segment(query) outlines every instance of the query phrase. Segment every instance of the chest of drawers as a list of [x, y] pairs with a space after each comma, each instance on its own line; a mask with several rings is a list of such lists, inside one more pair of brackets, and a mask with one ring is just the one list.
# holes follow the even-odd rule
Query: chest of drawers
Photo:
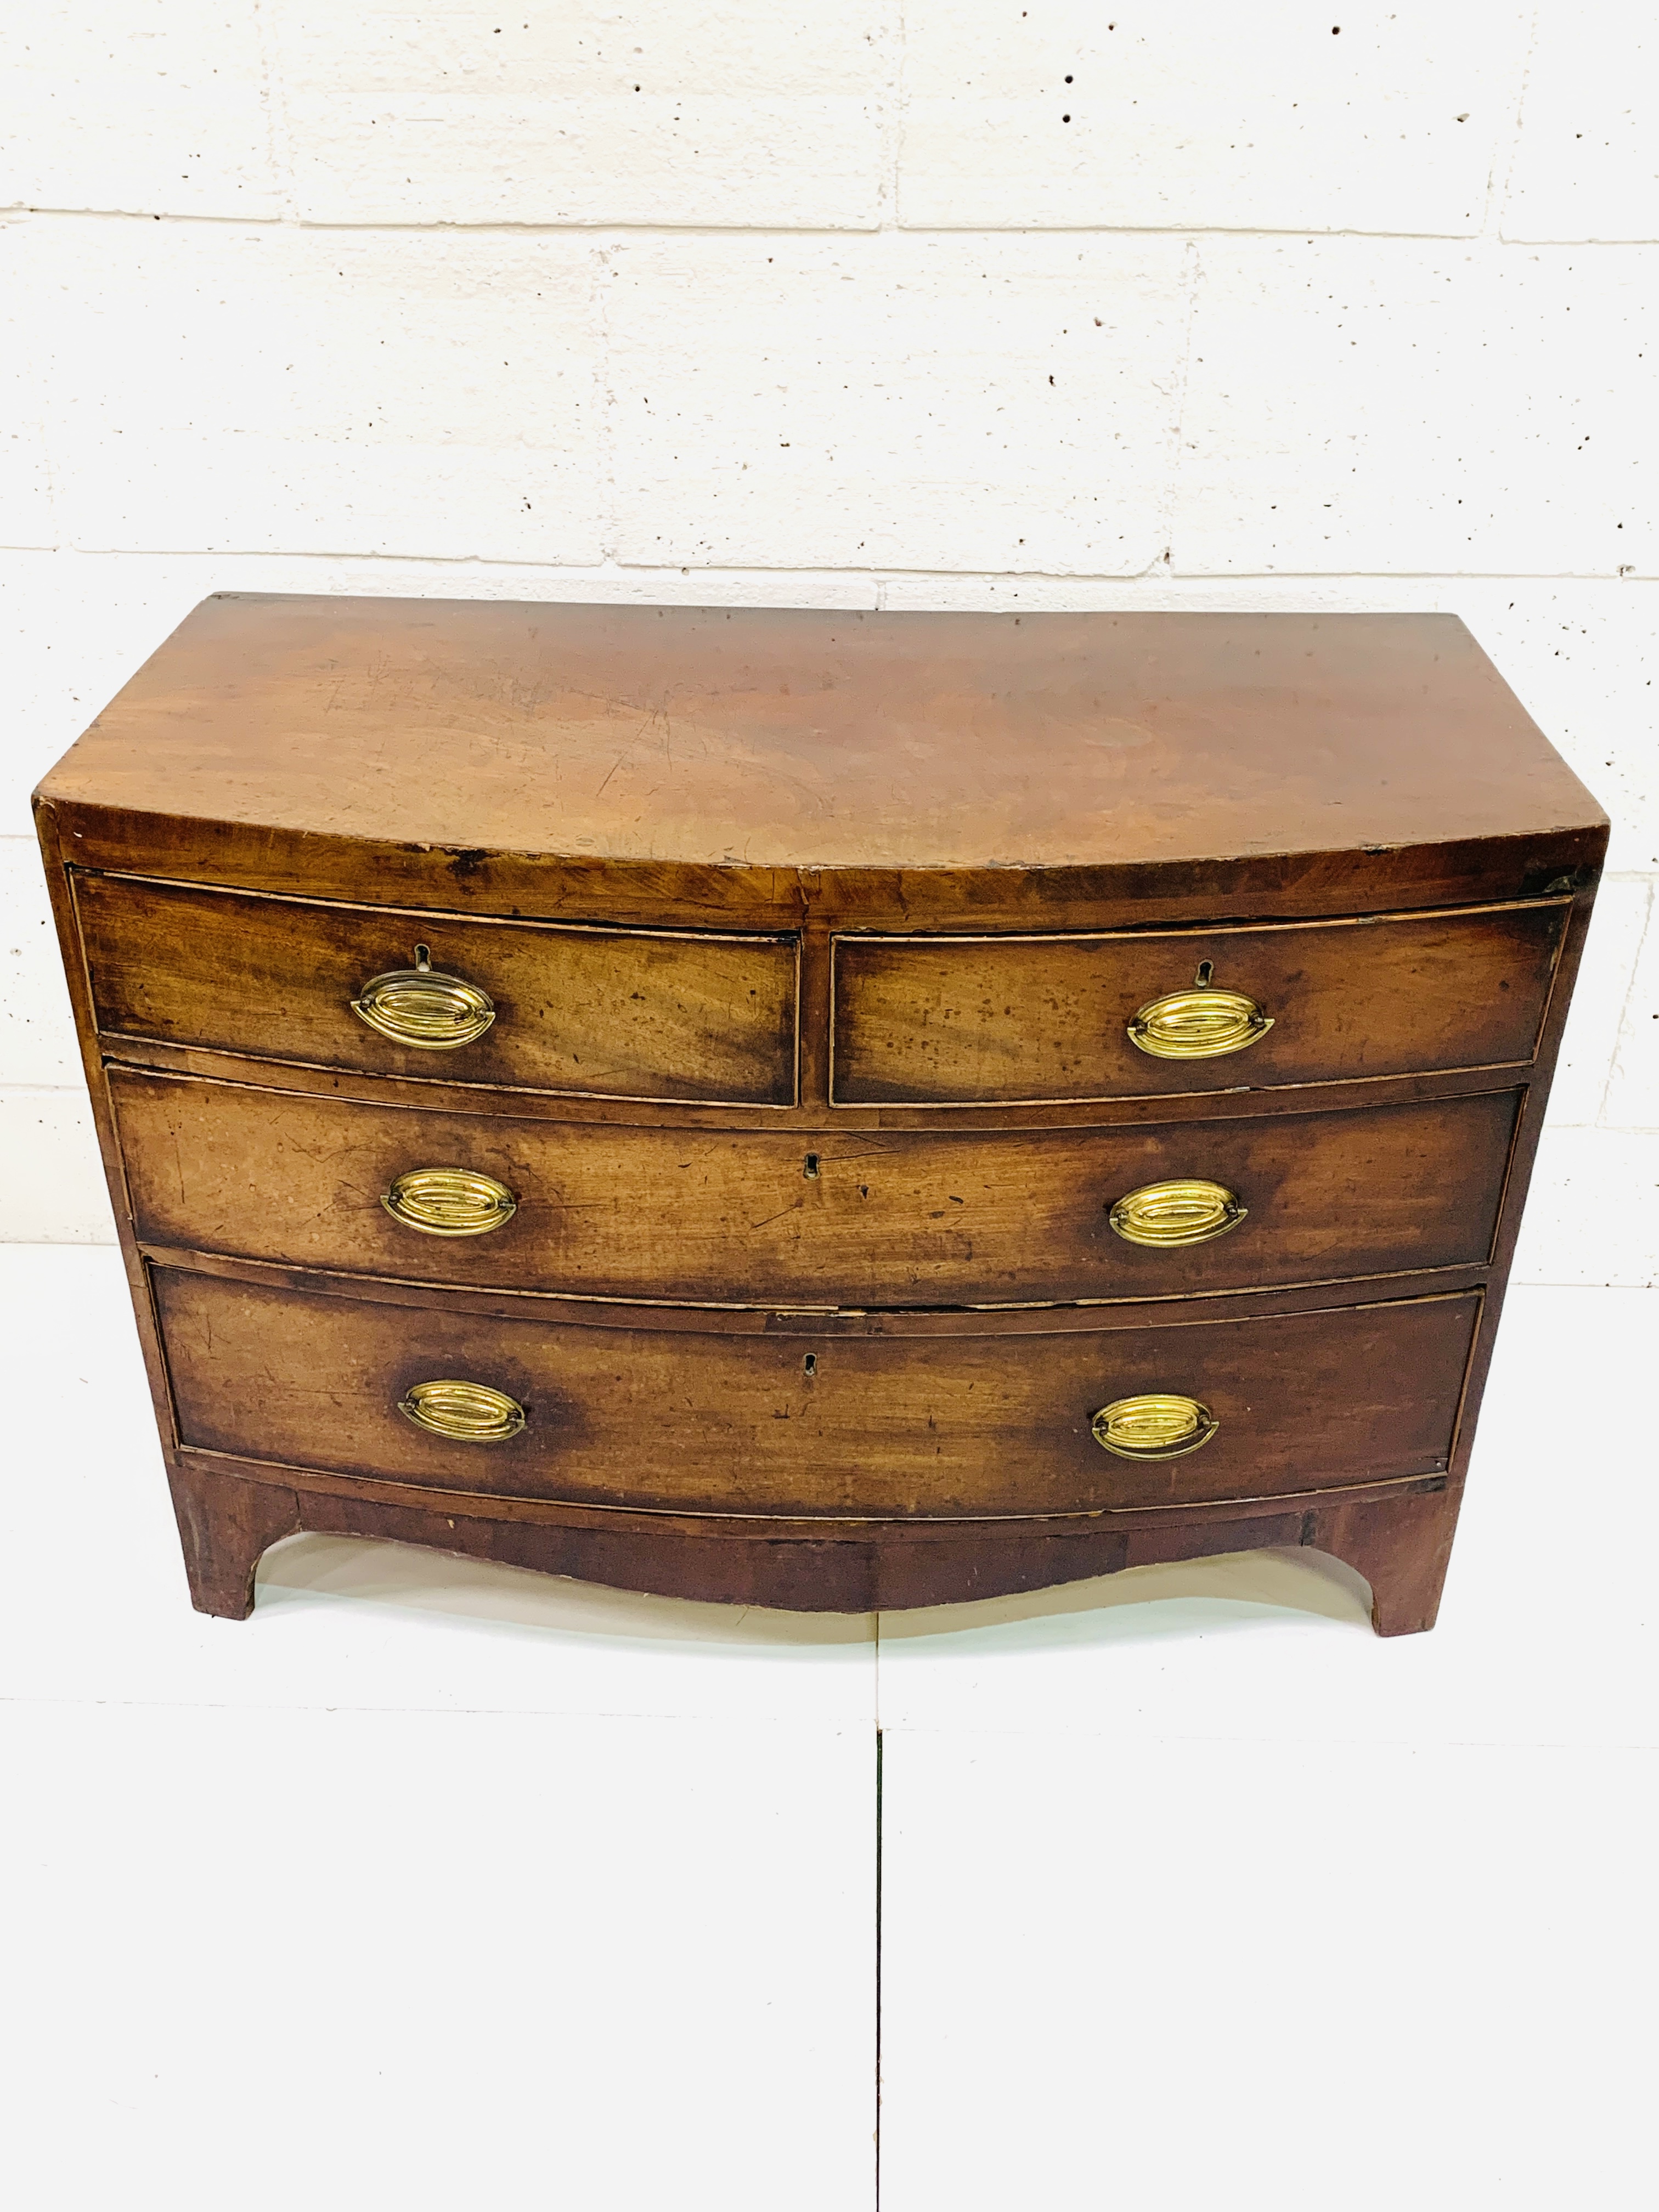
[[1158, 1560], [1265, 1546], [1317, 1546], [1367, 1577], [1382, 1633], [1432, 1625], [1538, 1129], [1606, 842], [1606, 821], [1457, 622], [1440, 616], [861, 615], [221, 596], [195, 611], [46, 779], [35, 799], [43, 848], [195, 1603], [241, 1618], [261, 1551], [300, 1528], [380, 1536], [678, 1595], [847, 1612], [997, 1595]]

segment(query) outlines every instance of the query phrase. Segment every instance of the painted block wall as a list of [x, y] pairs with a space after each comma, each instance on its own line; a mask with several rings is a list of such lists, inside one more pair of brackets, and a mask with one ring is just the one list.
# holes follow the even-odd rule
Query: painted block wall
[[27, 820], [31, 785], [190, 606], [216, 588], [892, 607], [1442, 608], [1460, 614], [1615, 818], [1615, 837], [1516, 1274], [1524, 1281], [1652, 1284], [1659, 1262], [1659, 40], [1642, 11], [1489, 0], [1367, 8], [1063, 0], [30, 0], [0, 39], [0, 1237], [94, 1242], [112, 1237]]

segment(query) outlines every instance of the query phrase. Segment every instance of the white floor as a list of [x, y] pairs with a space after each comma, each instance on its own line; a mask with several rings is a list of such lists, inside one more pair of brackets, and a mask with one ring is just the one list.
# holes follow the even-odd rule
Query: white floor
[[1659, 1293], [1578, 1290], [1513, 1292], [1440, 1629], [1382, 1644], [1347, 1571], [1295, 1553], [1152, 1569], [1027, 1600], [872, 1620], [822, 1620], [650, 1600], [382, 1547], [302, 1537], [268, 1554], [248, 1624], [207, 1621], [189, 1608], [116, 1255], [107, 1249], [0, 1247], [7, 1541], [0, 1568], [3, 2168], [21, 2212], [116, 2207], [562, 2207], [572, 2212], [854, 2212], [875, 2203], [877, 1730], [881, 1729], [881, 2212], [1303, 2208], [1636, 2207], [1651, 2202], [1655, 1817], [1659, 1803], [1651, 1575], [1659, 1535], [1659, 1448], [1643, 1429]]

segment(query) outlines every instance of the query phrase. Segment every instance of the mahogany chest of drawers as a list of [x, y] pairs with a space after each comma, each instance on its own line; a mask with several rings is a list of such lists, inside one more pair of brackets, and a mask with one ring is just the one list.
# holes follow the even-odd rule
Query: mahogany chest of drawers
[[191, 614], [40, 787], [39, 826], [195, 1603], [243, 1617], [262, 1549], [302, 1528], [381, 1536], [684, 1596], [843, 1611], [968, 1599], [1166, 1559], [1264, 1546], [1318, 1546], [1367, 1577], [1382, 1633], [1432, 1625], [1539, 1125], [1606, 841], [1606, 821], [1455, 619], [1429, 616], [861, 614], [220, 596]]

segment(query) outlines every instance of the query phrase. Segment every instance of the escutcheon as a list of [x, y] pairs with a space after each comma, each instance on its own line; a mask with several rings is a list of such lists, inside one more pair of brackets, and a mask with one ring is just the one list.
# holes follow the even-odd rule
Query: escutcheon
[[469, 1381], [447, 1379], [416, 1382], [398, 1403], [398, 1410], [416, 1425], [448, 1440], [482, 1443], [505, 1441], [524, 1431], [527, 1418], [524, 1408], [507, 1395], [490, 1387]]
[[487, 1234], [504, 1225], [518, 1209], [514, 1194], [492, 1176], [476, 1171], [456, 1168], [412, 1169], [398, 1176], [380, 1200], [385, 1210], [403, 1225], [424, 1234], [442, 1237], [468, 1237]]
[[1215, 1182], [1195, 1178], [1172, 1179], [1140, 1188], [1119, 1199], [1110, 1208], [1108, 1224], [1119, 1237], [1133, 1245], [1156, 1249], [1170, 1249], [1200, 1244], [1225, 1234], [1247, 1218], [1248, 1212], [1233, 1192]]
[[1115, 1401], [1094, 1414], [1091, 1425], [1095, 1440], [1105, 1449], [1124, 1458], [1147, 1460], [1173, 1458], [1200, 1449], [1217, 1433], [1218, 1425], [1207, 1407], [1188, 1396], [1149, 1393]]

